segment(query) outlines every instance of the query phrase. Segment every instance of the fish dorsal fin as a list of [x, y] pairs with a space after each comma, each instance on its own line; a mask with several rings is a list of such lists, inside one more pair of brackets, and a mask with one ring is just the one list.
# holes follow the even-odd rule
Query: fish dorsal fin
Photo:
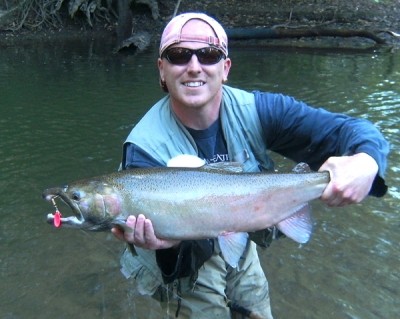
[[300, 162], [292, 169], [293, 173], [300, 173], [298, 174], [305, 173], [310, 173], [311, 171], [311, 170], [308, 164], [303, 162]]
[[277, 224], [278, 229], [288, 237], [297, 242], [302, 244], [308, 242], [311, 237], [313, 229], [313, 222], [311, 214], [311, 210], [310, 205], [307, 203], [297, 209], [295, 213], [288, 218], [282, 221]]
[[243, 254], [246, 248], [248, 239], [248, 234], [242, 232], [240, 233], [229, 233], [222, 235], [218, 236], [218, 240], [221, 251], [224, 259], [232, 268], [237, 268], [239, 261]]
[[242, 173], [243, 171], [243, 167], [240, 163], [236, 162], [218, 162], [216, 163], [212, 163], [204, 165], [202, 168], [208, 170], [212, 170], [229, 172], [238, 173]]
[[181, 154], [174, 157], [170, 159], [167, 163], [167, 167], [195, 168], [201, 168], [207, 170], [211, 170], [231, 172], [242, 173], [243, 171], [243, 166], [238, 162], [221, 162], [206, 164], [205, 160], [202, 159], [194, 155], [185, 154]]

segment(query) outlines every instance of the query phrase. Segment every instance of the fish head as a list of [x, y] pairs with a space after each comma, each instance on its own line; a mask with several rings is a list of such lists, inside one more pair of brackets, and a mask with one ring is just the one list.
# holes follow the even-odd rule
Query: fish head
[[[46, 189], [43, 193], [42, 197], [46, 200], [52, 202], [58, 212], [55, 200], [60, 199], [72, 209], [72, 215], [67, 217], [61, 217], [60, 221], [63, 226], [74, 228], [78, 228], [93, 231], [101, 231], [111, 229], [113, 220], [121, 213], [121, 198], [115, 188], [102, 181], [92, 180], [85, 183], [77, 183], [60, 187]], [[53, 224], [55, 215], [51, 213], [47, 215], [47, 221]]]

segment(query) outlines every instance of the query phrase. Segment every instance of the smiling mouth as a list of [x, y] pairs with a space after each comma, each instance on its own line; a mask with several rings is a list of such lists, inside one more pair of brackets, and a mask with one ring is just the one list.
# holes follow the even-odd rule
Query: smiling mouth
[[195, 81], [193, 82], [187, 82], [183, 83], [184, 86], [189, 87], [200, 87], [204, 85], [206, 83], [202, 81]]

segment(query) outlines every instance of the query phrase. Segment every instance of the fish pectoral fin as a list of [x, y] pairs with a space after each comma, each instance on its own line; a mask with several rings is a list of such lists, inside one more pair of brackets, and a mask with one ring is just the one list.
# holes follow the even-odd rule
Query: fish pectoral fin
[[236, 268], [238, 265], [238, 263], [246, 248], [249, 235], [246, 233], [240, 232], [242, 233], [229, 233], [218, 236], [218, 240], [221, 251], [224, 259], [231, 267]]
[[304, 243], [308, 242], [312, 234], [313, 228], [313, 220], [311, 214], [311, 206], [307, 203], [298, 208], [295, 213], [288, 218], [282, 221], [277, 224], [278, 229], [284, 233], [288, 237], [299, 243]]
[[126, 219], [116, 218], [111, 223], [112, 227], [116, 227], [118, 228], [125, 233], [133, 233], [134, 231], [135, 230], [127, 225], [126, 224]]

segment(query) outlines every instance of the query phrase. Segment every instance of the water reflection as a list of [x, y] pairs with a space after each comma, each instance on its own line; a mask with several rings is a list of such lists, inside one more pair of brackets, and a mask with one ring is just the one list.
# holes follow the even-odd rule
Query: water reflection
[[[161, 97], [155, 63], [156, 49], [141, 54], [124, 56], [110, 54], [111, 47], [104, 43], [61, 43], [55, 45], [37, 44], [33, 46], [3, 48], [0, 52], [0, 106], [2, 114], [0, 121], [0, 190], [0, 233], [2, 245], [1, 261], [0, 318], [52, 318], [97, 317], [161, 318], [161, 312], [152, 301], [137, 295], [130, 282], [123, 279], [119, 272], [118, 259], [122, 246], [112, 235], [103, 233], [96, 234], [77, 231], [57, 230], [45, 224], [45, 215], [51, 208], [39, 198], [44, 188], [77, 179], [114, 171], [119, 164], [121, 143], [134, 124], [154, 101]], [[316, 202], [314, 208], [317, 223], [315, 235], [310, 244], [300, 248], [289, 240], [278, 241], [262, 254], [263, 264], [270, 280], [273, 309], [277, 318], [395, 318], [398, 312], [398, 264], [399, 220], [397, 212], [400, 180], [398, 125], [400, 113], [400, 55], [381, 52], [351, 53], [237, 48], [231, 47], [233, 65], [229, 81], [232, 86], [287, 93], [311, 104], [365, 118], [375, 122], [392, 144], [387, 180], [390, 192], [383, 200], [369, 199], [363, 204], [341, 209], [329, 209]]]

